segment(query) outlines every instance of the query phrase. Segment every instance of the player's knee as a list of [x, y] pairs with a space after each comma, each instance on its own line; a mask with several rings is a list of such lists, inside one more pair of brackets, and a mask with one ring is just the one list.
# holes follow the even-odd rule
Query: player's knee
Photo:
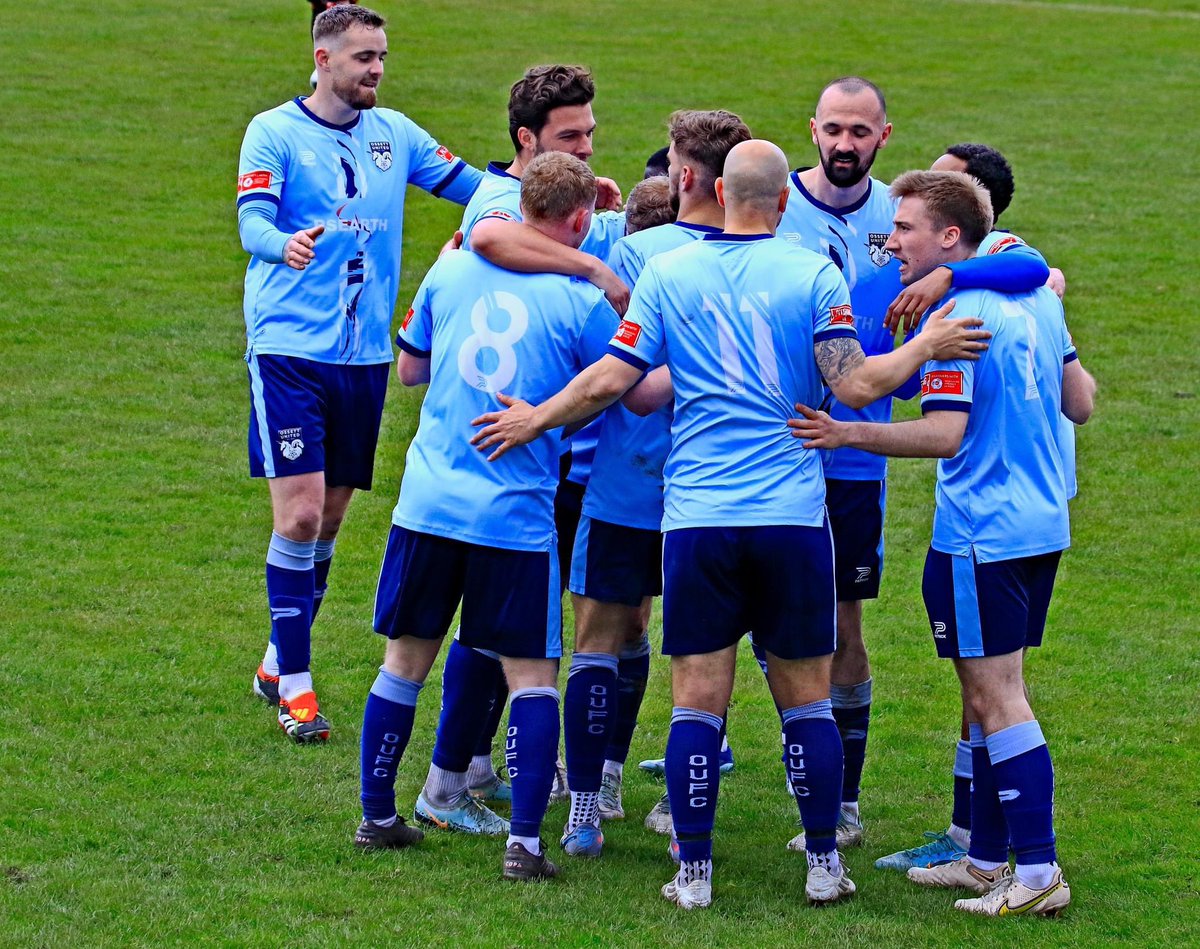
[[318, 537], [322, 526], [322, 508], [316, 504], [299, 503], [291, 505], [276, 517], [276, 530], [288, 537], [299, 540], [313, 540]]

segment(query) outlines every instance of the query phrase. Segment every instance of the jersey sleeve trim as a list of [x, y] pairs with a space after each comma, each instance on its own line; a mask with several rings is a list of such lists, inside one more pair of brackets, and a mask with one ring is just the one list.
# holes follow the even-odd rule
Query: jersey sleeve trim
[[1063, 356], [1063, 364], [1064, 366], [1070, 363], [1079, 359], [1077, 351], [1073, 351], [1068, 353]]
[[404, 352], [417, 358], [427, 359], [431, 357], [431, 351], [422, 350], [407, 342], [401, 335], [397, 334], [395, 340], [396, 346]]
[[833, 328], [814, 334], [814, 343], [824, 341], [835, 338], [857, 338], [857, 333], [852, 327], [840, 327]]
[[610, 344], [606, 349], [606, 353], [615, 357], [632, 366], [645, 372], [649, 370], [650, 364], [639, 357], [632, 354], [625, 350]]
[[441, 197], [443, 192], [448, 188], [463, 171], [467, 167], [466, 163], [460, 160], [456, 166], [442, 179], [440, 183], [431, 190], [430, 194], [435, 197]]
[[930, 400], [928, 399], [922, 402], [921, 407], [922, 414], [934, 411], [947, 411], [970, 412], [971, 408], [971, 403], [944, 399], [938, 400]]
[[274, 194], [269, 192], [261, 192], [243, 195], [237, 198], [237, 207], [240, 208], [246, 203], [253, 201], [263, 201], [272, 204], [279, 208], [280, 204], [280, 198]]

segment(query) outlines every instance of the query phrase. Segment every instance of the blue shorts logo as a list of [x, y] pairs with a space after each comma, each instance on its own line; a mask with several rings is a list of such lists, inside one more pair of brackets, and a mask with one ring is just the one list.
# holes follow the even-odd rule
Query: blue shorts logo
[[288, 461], [294, 461], [301, 456], [304, 446], [301, 427], [278, 430], [280, 454]]

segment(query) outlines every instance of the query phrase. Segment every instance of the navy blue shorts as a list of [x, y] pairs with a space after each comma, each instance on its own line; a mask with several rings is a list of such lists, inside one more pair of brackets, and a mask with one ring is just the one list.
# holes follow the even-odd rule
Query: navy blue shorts
[[393, 526], [387, 542], [376, 595], [374, 631], [393, 639], [405, 635], [434, 640], [445, 635], [461, 600], [459, 641], [464, 645], [513, 658], [557, 658], [561, 656], [561, 600], [556, 551], [521, 551], [477, 545]]
[[836, 607], [833, 546], [828, 525], [821, 527], [788, 526], [708, 527], [672, 530], [664, 534], [663, 655], [692, 655], [714, 652], [736, 644], [747, 631], [753, 631], [755, 641], [781, 659], [800, 659], [832, 654], [836, 645]]
[[883, 562], [883, 531], [886, 490], [884, 481], [862, 481], [826, 479], [826, 503], [834, 539], [837, 598], [840, 602], [878, 598]]
[[251, 400], [248, 440], [251, 476], [273, 478], [324, 471], [327, 486], [371, 489], [374, 459], [391, 363], [354, 366], [321, 363], [297, 357], [268, 354], [252, 354], [247, 357]]
[[938, 656], [944, 658], [972, 658], [1003, 655], [1041, 644], [1049, 605], [1061, 552], [978, 564], [972, 556], [952, 555], [931, 549], [927, 553], [922, 590]]
[[560, 578], [565, 582], [571, 571], [571, 560], [585, 492], [585, 486], [568, 478], [572, 462], [572, 454], [569, 450], [560, 457], [560, 475], [554, 501], [554, 516], [558, 547]]
[[573, 593], [599, 601], [638, 607], [646, 596], [659, 596], [662, 592], [662, 535], [660, 531], [635, 528], [617, 525], [583, 515], [580, 520], [571, 567], [569, 589]]

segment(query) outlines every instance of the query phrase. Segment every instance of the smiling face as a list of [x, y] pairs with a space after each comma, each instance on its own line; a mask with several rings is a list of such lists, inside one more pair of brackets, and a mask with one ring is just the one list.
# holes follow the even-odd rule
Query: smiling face
[[829, 182], [839, 188], [849, 188], [859, 183], [869, 172], [879, 150], [885, 146], [892, 128], [875, 93], [865, 88], [855, 92], [848, 92], [837, 86], [831, 86], [822, 96], [810, 125], [813, 141], [817, 145], [822, 168]]
[[338, 36], [332, 38], [328, 46], [317, 50], [317, 64], [321, 67], [323, 58], [328, 70], [330, 89], [334, 95], [352, 109], [361, 110], [374, 108], [377, 100], [377, 88], [384, 72], [384, 60], [387, 54], [387, 37], [382, 29], [354, 25]]

